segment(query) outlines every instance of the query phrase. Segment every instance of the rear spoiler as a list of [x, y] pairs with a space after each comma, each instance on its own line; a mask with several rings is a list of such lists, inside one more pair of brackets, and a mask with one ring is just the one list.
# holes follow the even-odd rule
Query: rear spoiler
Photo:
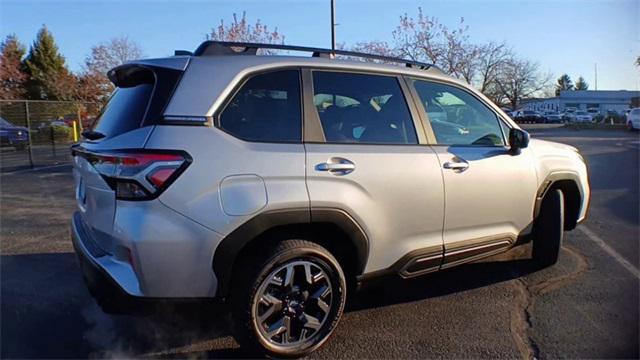
[[155, 80], [156, 71], [161, 70], [176, 70], [182, 72], [186, 69], [190, 59], [190, 56], [176, 56], [168, 58], [152, 59], [131, 61], [107, 71], [107, 75], [110, 81], [117, 87], [129, 87], [144, 83], [153, 83]]
[[132, 87], [143, 84], [152, 84], [153, 88], [153, 92], [141, 125], [143, 126], [161, 123], [163, 120], [163, 113], [190, 60], [190, 56], [175, 56], [169, 58], [142, 60], [132, 61], [116, 67], [110, 70], [107, 75], [111, 82], [119, 88], [123, 88]]

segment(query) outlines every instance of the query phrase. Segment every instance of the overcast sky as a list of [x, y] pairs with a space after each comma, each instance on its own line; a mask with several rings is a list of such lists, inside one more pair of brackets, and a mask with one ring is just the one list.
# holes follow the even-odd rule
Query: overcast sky
[[[391, 33], [397, 24], [399, 16], [405, 12], [416, 16], [418, 6], [422, 7], [425, 14], [436, 17], [446, 25], [453, 26], [463, 17], [473, 41], [506, 41], [519, 55], [538, 62], [542, 70], [551, 72], [555, 78], [566, 72], [575, 80], [581, 74], [594, 89], [594, 64], [598, 64], [598, 89], [620, 89], [637, 90], [640, 86], [640, 71], [633, 64], [640, 52], [640, 0], [568, 0], [508, 1], [504, 0], [394, 1], [371, 1], [337, 0], [337, 41], [349, 44], [366, 40], [391, 40]], [[287, 44], [324, 47], [330, 47], [330, 15], [329, 0], [321, 1], [310, 0], [284, 1], [270, 0], [250, 1], [63, 1], [0, 0], [0, 34], [5, 36], [14, 32], [22, 42], [28, 45], [32, 42], [38, 29], [45, 23], [52, 32], [71, 70], [78, 70], [92, 45], [115, 36], [125, 35], [140, 44], [146, 56], [153, 57], [171, 55], [175, 49], [193, 50], [222, 19], [229, 20], [234, 12], [240, 14], [245, 10], [251, 23], [257, 19], [283, 33]]]

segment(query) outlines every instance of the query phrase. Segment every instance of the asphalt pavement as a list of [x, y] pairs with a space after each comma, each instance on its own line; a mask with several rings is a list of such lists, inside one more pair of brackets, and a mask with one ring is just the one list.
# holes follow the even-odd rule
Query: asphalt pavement
[[5, 173], [28, 169], [41, 167], [63, 164], [69, 162], [70, 156], [70, 149], [71, 143], [59, 143], [53, 144], [42, 144], [32, 145], [30, 149], [25, 149], [19, 150], [13, 147], [4, 147], [0, 148], [0, 173]]
[[[355, 294], [335, 334], [312, 358], [639, 358], [639, 316], [639, 170], [640, 137], [638, 133], [608, 130], [571, 130], [562, 128], [534, 127], [532, 136], [570, 144], [579, 148], [589, 163], [591, 171], [592, 200], [589, 219], [575, 230], [567, 233], [559, 264], [548, 269], [536, 270], [528, 259], [530, 248], [521, 247], [483, 261], [410, 280], [389, 280]], [[156, 314], [144, 317], [112, 316], [102, 313], [85, 289], [70, 242], [68, 224], [74, 205], [70, 167], [64, 164], [33, 171], [23, 170], [0, 173], [0, 287], [1, 293], [0, 354], [2, 358], [170, 357], [187, 358], [233, 358], [245, 355], [228, 333], [228, 315], [204, 303], [161, 306]]]

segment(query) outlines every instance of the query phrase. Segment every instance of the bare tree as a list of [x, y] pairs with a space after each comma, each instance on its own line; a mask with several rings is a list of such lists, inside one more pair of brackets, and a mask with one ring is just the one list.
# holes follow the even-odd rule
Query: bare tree
[[387, 42], [374, 40], [375, 41], [364, 41], [358, 42], [349, 50], [353, 51], [371, 54], [393, 57], [396, 56], [396, 52]]
[[[372, 41], [361, 41], [356, 43], [347, 50], [357, 52], [391, 57], [396, 57], [397, 55], [395, 51], [387, 42], [383, 41], [374, 40]], [[385, 63], [385, 61], [368, 58], [356, 58], [359, 60], [363, 60], [367, 62]], [[344, 43], [339, 43], [337, 47], [339, 49], [348, 49]], [[344, 58], [348, 59], [351, 57], [343, 56], [339, 55], [338, 58]]]
[[541, 74], [538, 63], [527, 60], [519, 59], [514, 57], [502, 66], [496, 80], [496, 86], [500, 96], [509, 103], [512, 109], [517, 109], [522, 100], [533, 97], [535, 94], [546, 88], [550, 80], [550, 76]]
[[469, 42], [469, 37], [467, 33], [469, 27], [464, 25], [464, 19], [461, 18], [458, 28], [452, 30], [445, 26], [440, 27], [443, 35], [441, 67], [444, 71], [454, 76], [465, 80], [469, 83], [472, 82], [476, 66], [476, 59], [478, 50], [477, 46]]
[[[248, 22], [246, 16], [246, 12], [243, 12], [241, 19], [234, 12], [232, 22], [226, 25], [223, 19], [220, 20], [220, 24], [207, 35], [207, 39], [220, 41], [241, 42], [261, 43], [270, 44], [284, 44], [284, 35], [279, 32], [277, 27], [270, 31], [267, 25], [262, 23], [259, 18], [253, 25]], [[274, 53], [274, 51], [261, 51], [264, 53]]]
[[91, 54], [86, 58], [85, 63], [86, 69], [92, 73], [105, 74], [112, 68], [120, 65], [128, 61], [134, 60], [143, 57], [143, 53], [138, 44], [126, 37], [113, 38], [106, 42], [101, 43], [91, 48]]
[[443, 41], [443, 25], [439, 23], [435, 17], [431, 17], [424, 15], [421, 6], [418, 9], [418, 15], [415, 19], [406, 13], [400, 17], [400, 23], [392, 33], [395, 49], [400, 57], [407, 57], [415, 61], [427, 61], [437, 65], [441, 63], [444, 56]]
[[106, 75], [109, 70], [126, 62], [137, 59], [142, 58], [144, 55], [139, 45], [127, 37], [116, 37], [92, 47], [90, 55], [86, 57], [83, 71], [78, 77], [76, 92], [76, 96], [81, 99], [86, 101], [105, 102], [109, 94], [113, 91], [114, 87], [109, 80]]
[[476, 54], [477, 61], [476, 64], [476, 73], [474, 77], [477, 81], [476, 85], [479, 90], [484, 93], [491, 91], [495, 86], [496, 81], [502, 67], [506, 65], [509, 60], [513, 58], [513, 54], [506, 44], [502, 43], [489, 42], [478, 47]]
[[455, 28], [450, 28], [442, 24], [434, 17], [425, 16], [421, 8], [418, 8], [418, 16], [414, 18], [405, 13], [400, 18], [400, 23], [392, 33], [394, 41], [394, 52], [397, 56], [409, 58], [413, 60], [429, 62], [439, 67], [445, 72], [468, 82], [472, 84], [477, 76], [482, 47], [469, 42], [468, 29], [464, 22], [464, 18], [460, 18], [459, 22]]

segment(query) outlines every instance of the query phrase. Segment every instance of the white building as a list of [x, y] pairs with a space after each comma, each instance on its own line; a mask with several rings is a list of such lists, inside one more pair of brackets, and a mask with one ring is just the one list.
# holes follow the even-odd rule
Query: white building
[[523, 104], [522, 108], [527, 110], [542, 111], [553, 111], [564, 112], [566, 108], [575, 108], [579, 110], [597, 109], [599, 113], [604, 114], [608, 111], [613, 111], [620, 113], [630, 108], [632, 102], [632, 98], [640, 98], [640, 91], [633, 91], [621, 90], [617, 91], [601, 90], [587, 90], [581, 91], [569, 90], [560, 92], [560, 96], [546, 99], [534, 99]]

